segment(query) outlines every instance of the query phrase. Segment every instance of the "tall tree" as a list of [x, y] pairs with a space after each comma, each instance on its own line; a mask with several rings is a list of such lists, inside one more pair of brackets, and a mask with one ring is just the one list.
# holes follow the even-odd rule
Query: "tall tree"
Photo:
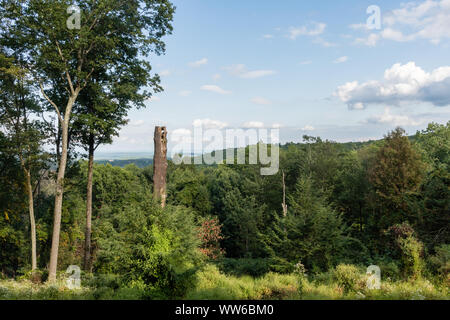
[[42, 147], [46, 138], [43, 124], [36, 118], [36, 114], [40, 113], [41, 110], [33, 90], [33, 85], [30, 80], [29, 73], [21, 64], [18, 56], [8, 57], [0, 53], [0, 115], [0, 124], [8, 140], [2, 151], [9, 153], [18, 158], [23, 174], [23, 183], [26, 190], [30, 223], [31, 253], [31, 268], [34, 272], [37, 268], [36, 226], [34, 208], [34, 190], [39, 180], [38, 174], [46, 165], [46, 153], [43, 152]]
[[[56, 188], [52, 242], [49, 267], [49, 281], [54, 281], [56, 277], [65, 173], [67, 161], [72, 111], [82, 91], [92, 82], [93, 74], [99, 70], [104, 71], [108, 76], [105, 80], [105, 85], [116, 81], [115, 75], [125, 66], [127, 70], [135, 70], [137, 74], [146, 74], [149, 85], [155, 78], [150, 76], [151, 65], [145, 59], [151, 52], [164, 52], [164, 44], [161, 38], [172, 30], [171, 23], [175, 7], [167, 0], [97, 0], [79, 1], [57, 0], [50, 2], [46, 0], [1, 0], [0, 18], [4, 27], [1, 32], [2, 44], [8, 47], [21, 46], [26, 52], [27, 62], [35, 72], [34, 76], [40, 87], [42, 95], [57, 114], [61, 132], [61, 153], [58, 165]], [[73, 19], [67, 13], [68, 8], [77, 4], [81, 13], [79, 27], [69, 28], [68, 20]], [[64, 104], [57, 104], [57, 97], [63, 97]], [[65, 93], [56, 90], [64, 86]], [[99, 57], [97, 53], [101, 50], [103, 54]]]
[[409, 211], [407, 198], [415, 193], [418, 189], [422, 180], [423, 176], [424, 165], [418, 154], [413, 148], [405, 132], [402, 128], [397, 128], [385, 136], [384, 144], [378, 151], [374, 164], [369, 171], [369, 179], [374, 188], [379, 199], [381, 214], [378, 224], [380, 228], [387, 228], [393, 224], [400, 223], [407, 220]]
[[[115, 74], [116, 79], [109, 84], [104, 82], [108, 80], [109, 76], [103, 72], [97, 71], [92, 77], [92, 81], [86, 89], [80, 94], [80, 98], [75, 106], [73, 128], [74, 138], [88, 153], [87, 181], [86, 194], [86, 225], [85, 230], [84, 269], [87, 271], [91, 270], [91, 249], [93, 184], [94, 154], [97, 148], [102, 144], [107, 144], [112, 143], [113, 137], [119, 135], [119, 129], [127, 123], [126, 117], [130, 108], [134, 106], [138, 108], [145, 107], [146, 95], [139, 92], [141, 87], [146, 84], [150, 86], [146, 77], [146, 71], [139, 74], [134, 70], [127, 69], [127, 66], [122, 66], [122, 72]], [[159, 77], [154, 77], [151, 82], [151, 88], [155, 93], [163, 90], [159, 85]], [[101, 57], [102, 52], [98, 52], [97, 56]]]

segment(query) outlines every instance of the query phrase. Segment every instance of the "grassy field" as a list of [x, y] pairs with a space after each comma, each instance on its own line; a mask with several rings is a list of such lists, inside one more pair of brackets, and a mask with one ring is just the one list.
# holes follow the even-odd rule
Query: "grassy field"
[[[270, 273], [258, 278], [247, 276], [238, 277], [223, 274], [214, 265], [209, 265], [197, 273], [196, 286], [187, 291], [183, 299], [192, 300], [312, 300], [337, 300], [341, 299], [352, 300], [360, 299], [381, 300], [407, 300], [450, 299], [449, 287], [442, 282], [434, 283], [423, 278], [414, 280], [398, 281], [382, 280], [380, 290], [370, 290], [366, 288], [364, 277], [355, 276], [346, 272], [331, 272], [313, 277], [300, 277], [296, 274], [283, 275], [274, 273]], [[113, 277], [95, 282], [91, 281], [84, 281], [82, 288], [74, 290], [67, 289], [62, 279], [54, 285], [44, 284], [34, 284], [28, 280], [0, 280], [0, 299], [7, 300], [67, 300], [71, 299], [86, 300], [124, 300], [153, 299], [149, 295], [137, 288], [120, 287]]]

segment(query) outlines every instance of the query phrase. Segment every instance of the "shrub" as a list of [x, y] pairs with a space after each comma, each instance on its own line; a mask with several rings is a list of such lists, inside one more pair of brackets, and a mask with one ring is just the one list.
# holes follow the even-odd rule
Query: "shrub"
[[362, 283], [364, 282], [364, 278], [361, 272], [358, 267], [353, 265], [341, 264], [335, 268], [334, 273], [334, 278], [338, 285], [343, 288], [346, 293], [350, 292], [355, 291], [362, 287]]
[[399, 239], [398, 242], [401, 248], [402, 252], [402, 259], [406, 274], [410, 275], [414, 279], [420, 278], [424, 269], [424, 265], [423, 261], [421, 257], [423, 249], [423, 244], [414, 237], [409, 235], [408, 237]]
[[387, 280], [396, 280], [400, 279], [400, 269], [397, 263], [393, 261], [389, 261], [389, 262], [385, 261], [381, 261], [376, 263], [380, 267], [382, 279]]
[[258, 259], [244, 258], [238, 259], [228, 258], [224, 258], [219, 262], [218, 266], [221, 271], [227, 274], [239, 276], [248, 275], [255, 277], [259, 277], [262, 276], [270, 271], [269, 259]]

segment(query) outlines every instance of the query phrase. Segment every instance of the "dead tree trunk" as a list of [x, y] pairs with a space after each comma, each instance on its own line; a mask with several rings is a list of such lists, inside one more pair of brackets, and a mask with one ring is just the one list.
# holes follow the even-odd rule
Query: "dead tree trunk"
[[286, 195], [285, 179], [285, 175], [284, 171], [282, 171], [282, 175], [283, 193], [283, 203], [282, 201], [283, 216], [286, 217], [287, 213]]
[[153, 196], [156, 201], [160, 201], [163, 208], [165, 207], [166, 199], [166, 185], [167, 163], [167, 132], [166, 127], [155, 127], [154, 140], [154, 150], [153, 173], [154, 191]]

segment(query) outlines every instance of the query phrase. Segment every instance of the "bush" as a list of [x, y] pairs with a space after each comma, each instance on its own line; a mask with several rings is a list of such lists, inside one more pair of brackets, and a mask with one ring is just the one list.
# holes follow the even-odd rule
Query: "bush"
[[447, 282], [447, 286], [450, 286], [450, 244], [446, 244], [440, 246], [435, 249], [436, 254], [430, 257], [429, 260], [431, 267], [432, 271], [438, 274], [440, 278]]
[[414, 279], [420, 278], [424, 269], [424, 265], [423, 261], [421, 257], [423, 249], [423, 244], [414, 237], [409, 235], [408, 237], [399, 239], [398, 241], [400, 246], [402, 250], [402, 259], [404, 267], [406, 274], [410, 275]]
[[379, 261], [381, 262], [377, 262], [377, 264], [380, 268], [381, 272], [381, 278], [384, 280], [399, 280], [400, 278], [400, 269], [397, 263], [393, 261], [388, 261], [390, 262], [384, 261]]
[[361, 272], [359, 268], [353, 265], [341, 264], [335, 268], [334, 273], [334, 278], [338, 285], [343, 288], [346, 293], [356, 291], [364, 286], [364, 277]]
[[270, 271], [269, 259], [257, 259], [245, 258], [239, 259], [227, 258], [223, 258], [218, 264], [219, 269], [223, 272], [227, 274], [239, 276], [248, 275], [255, 277], [259, 277], [262, 276]]

